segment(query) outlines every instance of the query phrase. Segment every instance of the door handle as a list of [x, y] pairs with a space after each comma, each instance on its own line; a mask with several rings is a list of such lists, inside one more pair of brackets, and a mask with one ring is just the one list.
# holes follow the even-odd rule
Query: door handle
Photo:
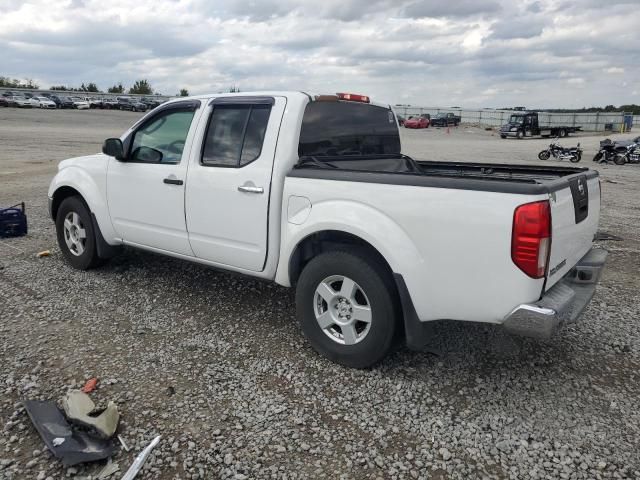
[[179, 185], [183, 185], [184, 184], [183, 180], [178, 179], [169, 177], [169, 178], [162, 179], [165, 184]]
[[261, 187], [259, 187], [251, 185], [241, 185], [243, 186], [238, 186], [238, 191], [248, 193], [253, 193], [260, 194], [264, 193], [264, 189]]

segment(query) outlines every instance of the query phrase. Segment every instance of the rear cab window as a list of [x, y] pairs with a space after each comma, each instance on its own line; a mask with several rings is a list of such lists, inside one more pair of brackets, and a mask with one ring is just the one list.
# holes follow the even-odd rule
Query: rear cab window
[[201, 164], [205, 166], [236, 168], [240, 168], [251, 163], [260, 157], [271, 110], [271, 104], [230, 104], [228, 105], [215, 105], [206, 132], [204, 146], [202, 151]]
[[374, 155], [399, 155], [401, 150], [400, 138], [395, 117], [391, 109], [371, 104], [345, 101], [313, 101], [308, 104], [303, 117], [298, 152], [300, 157], [313, 156]]

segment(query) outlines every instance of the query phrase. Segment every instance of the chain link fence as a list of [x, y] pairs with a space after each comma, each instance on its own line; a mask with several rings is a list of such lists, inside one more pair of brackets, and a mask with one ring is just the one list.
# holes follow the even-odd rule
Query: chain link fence
[[[623, 113], [586, 113], [582, 112], [562, 113], [555, 113], [539, 112], [539, 126], [564, 126], [581, 127], [582, 131], [595, 132], [603, 132], [607, 131], [618, 132], [629, 130], [632, 125], [629, 117], [633, 118], [633, 125], [640, 120], [640, 116], [633, 116]], [[511, 115], [520, 112], [511, 110], [498, 110], [490, 109], [470, 110], [459, 108], [448, 108], [401, 106], [395, 106], [394, 110], [396, 114], [406, 118], [423, 114], [429, 114], [432, 118], [439, 113], [446, 113], [451, 112], [461, 117], [461, 123], [485, 127], [499, 127], [507, 123]], [[625, 124], [625, 115], [627, 119]]]

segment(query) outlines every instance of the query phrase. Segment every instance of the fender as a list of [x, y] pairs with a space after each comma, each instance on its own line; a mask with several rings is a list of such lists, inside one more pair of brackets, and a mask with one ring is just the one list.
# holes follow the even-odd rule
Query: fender
[[[331, 230], [340, 231], [354, 235], [369, 243], [383, 256], [394, 272], [407, 272], [425, 268], [425, 260], [402, 227], [389, 217], [380, 211], [368, 205], [348, 200], [330, 200], [312, 204], [309, 216], [302, 224], [295, 224], [285, 220], [287, 216], [286, 209], [283, 213], [283, 228], [279, 261], [275, 280], [278, 284], [288, 287], [292, 285], [289, 276], [289, 261], [297, 246], [306, 238], [315, 233]], [[288, 207], [283, 205], [284, 210]]]
[[111, 222], [106, 201], [106, 164], [109, 160], [101, 154], [89, 157], [83, 157], [82, 166], [72, 163], [68, 165], [61, 164], [60, 169], [51, 182], [47, 196], [52, 200], [59, 187], [71, 187], [80, 193], [93, 215], [106, 242], [111, 245], [119, 244], [116, 233]]

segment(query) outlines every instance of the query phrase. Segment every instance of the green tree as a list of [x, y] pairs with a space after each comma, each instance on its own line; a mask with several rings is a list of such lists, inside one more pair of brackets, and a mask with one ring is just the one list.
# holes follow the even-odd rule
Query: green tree
[[96, 84], [97, 83], [91, 82], [86, 85], [86, 91], [88, 92], [92, 92], [96, 93], [100, 91]]
[[189, 95], [189, 93], [187, 89], [186, 88], [182, 88], [180, 91], [180, 92], [179, 96], [184, 97], [190, 96]]
[[142, 94], [149, 95], [153, 93], [153, 91], [149, 83], [145, 78], [141, 80], [137, 80], [134, 84], [129, 90], [129, 94]]
[[234, 85], [229, 89], [229, 93], [238, 93], [240, 92], [240, 88], [238, 86]]
[[108, 93], [120, 93], [118, 94], [124, 93], [124, 88], [121, 82], [118, 83], [118, 84], [108, 88]]

